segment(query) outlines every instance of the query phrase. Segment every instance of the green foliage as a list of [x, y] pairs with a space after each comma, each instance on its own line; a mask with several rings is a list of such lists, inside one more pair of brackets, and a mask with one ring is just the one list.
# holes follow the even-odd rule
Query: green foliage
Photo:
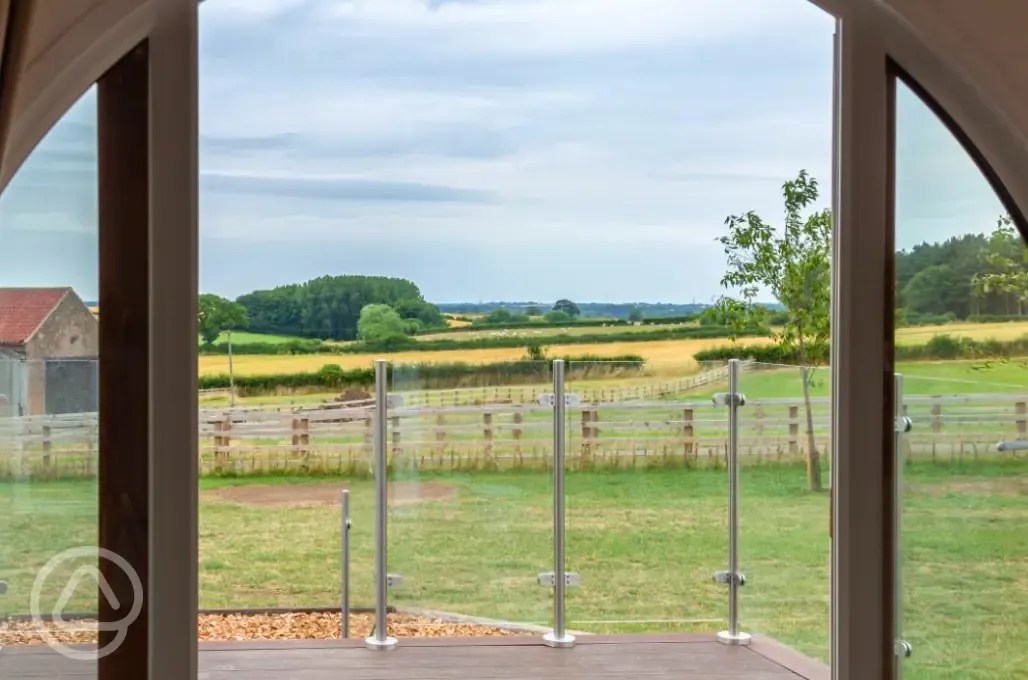
[[499, 308], [491, 311], [487, 316], [483, 318], [482, 322], [489, 324], [501, 324], [512, 321], [513, 314], [508, 310], [503, 308]]
[[[386, 344], [366, 343], [336, 344], [315, 340], [298, 340], [285, 343], [245, 343], [233, 344], [233, 353], [237, 355], [361, 354], [374, 351], [387, 353], [393, 351], [416, 351], [421, 352], [525, 347], [526, 341], [524, 336], [510, 335], [471, 338], [449, 337], [418, 342], [404, 335]], [[642, 342], [683, 339], [697, 339], [762, 336], [766, 334], [765, 329], [757, 327], [734, 329], [722, 326], [678, 326], [650, 331], [586, 334], [578, 335], [566, 334], [532, 337], [533, 341], [543, 345], [596, 344]], [[227, 354], [227, 345], [222, 342], [212, 346], [200, 347], [198, 353], [208, 355]]]
[[[357, 326], [361, 310], [369, 304], [402, 305], [406, 311], [410, 301], [424, 301], [416, 285], [407, 280], [383, 277], [359, 276], [324, 276], [306, 282], [253, 292], [240, 297], [237, 301], [246, 308], [250, 323], [250, 329], [255, 332], [332, 340], [351, 340], [357, 337]], [[441, 325], [443, 319], [434, 320], [431, 307], [422, 307], [417, 315], [419, 319]]]
[[534, 305], [530, 305], [524, 308], [524, 314], [529, 317], [537, 317], [543, 315], [539, 307]]
[[529, 360], [536, 361], [541, 361], [546, 359], [546, 355], [545, 348], [539, 343], [532, 342], [527, 345], [526, 350], [526, 354]]
[[[976, 360], [1005, 359], [1028, 356], [1028, 335], [1008, 342], [993, 339], [977, 340], [965, 337], [957, 337], [946, 334], [940, 334], [932, 337], [928, 342], [918, 345], [896, 345], [895, 358], [899, 361], [942, 361], [963, 359]], [[732, 358], [753, 360], [757, 362], [784, 365], [801, 365], [795, 350], [777, 345], [767, 345], [749, 346], [735, 343], [701, 351], [694, 354], [694, 359], [699, 362], [725, 361]]]
[[551, 325], [566, 325], [572, 322], [572, 316], [565, 311], [561, 310], [553, 310], [545, 316], [546, 321]]
[[365, 344], [378, 346], [402, 343], [408, 340], [406, 333], [405, 322], [393, 308], [384, 304], [371, 304], [364, 307], [361, 311], [358, 323], [358, 336]]
[[404, 320], [417, 321], [422, 329], [431, 328], [446, 327], [446, 322], [437, 306], [419, 299], [403, 299], [392, 306]]
[[1008, 216], [1001, 216], [986, 246], [980, 251], [979, 258], [981, 270], [972, 277], [971, 282], [972, 293], [978, 300], [998, 296], [1007, 300], [1008, 307], [1007, 312], [1012, 311], [1008, 305], [1013, 304], [1017, 314], [1021, 314], [1028, 299], [1028, 250], [1013, 224], [1013, 220]]
[[643, 321], [644, 317], [643, 312], [640, 308], [636, 307], [630, 312], [629, 317], [629, 321], [634, 322], [639, 322]]
[[[831, 236], [831, 212], [827, 209], [804, 214], [819, 199], [818, 182], [802, 169], [796, 179], [785, 182], [782, 187], [785, 207], [785, 219], [781, 233], [752, 211], [739, 215], [730, 215], [725, 222], [729, 233], [719, 238], [727, 256], [728, 270], [720, 282], [729, 291], [738, 291], [741, 299], [723, 297], [715, 308], [738, 329], [753, 325], [768, 328], [768, 334], [783, 351], [795, 353], [801, 366], [815, 366], [827, 359], [830, 330]], [[804, 372], [803, 386], [807, 425], [808, 484], [813, 492], [822, 488], [820, 462], [813, 431], [813, 419], [810, 398], [810, 372]], [[787, 321], [776, 330], [767, 325], [767, 309], [756, 304], [756, 297], [764, 290], [769, 291], [785, 308]]]
[[569, 317], [574, 318], [581, 315], [581, 311], [578, 305], [567, 299], [559, 299], [554, 305], [552, 309], [553, 312], [561, 312], [566, 313]]
[[959, 338], [946, 334], [942, 335], [934, 335], [925, 345], [925, 353], [935, 358], [946, 360], [958, 359], [962, 353], [962, 344]]
[[800, 171], [798, 177], [783, 184], [785, 223], [781, 234], [753, 211], [740, 215], [730, 215], [725, 222], [729, 233], [717, 239], [724, 247], [729, 269], [720, 282], [725, 289], [740, 291], [741, 299], [723, 297], [715, 308], [736, 327], [749, 321], [753, 325], [766, 326], [765, 308], [758, 308], [755, 300], [762, 290], [768, 290], [786, 309], [786, 323], [778, 330], [769, 330], [769, 334], [778, 344], [795, 350], [799, 357], [809, 356], [803, 364], [814, 365], [813, 359], [827, 355], [821, 347], [827, 345], [830, 329], [831, 212], [826, 209], [803, 216], [803, 212], [818, 200], [818, 183], [805, 171]]
[[245, 329], [248, 324], [246, 309], [241, 305], [219, 296], [212, 294], [200, 294], [198, 300], [198, 317], [199, 333], [205, 345], [212, 345], [223, 331]]

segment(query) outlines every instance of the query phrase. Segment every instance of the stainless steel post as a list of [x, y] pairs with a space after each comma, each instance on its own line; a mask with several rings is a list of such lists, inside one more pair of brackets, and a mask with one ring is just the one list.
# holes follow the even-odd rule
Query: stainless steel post
[[729, 596], [729, 630], [718, 633], [718, 639], [723, 643], [735, 645], [748, 645], [752, 636], [739, 630], [738, 602], [740, 579], [738, 560], [739, 463], [738, 458], [738, 411], [740, 399], [739, 384], [739, 361], [734, 359], [729, 361], [729, 392], [727, 400], [729, 409], [728, 413], [729, 429], [728, 456], [729, 490], [729, 557], [728, 574]]
[[896, 640], [895, 647], [896, 663], [894, 680], [900, 680], [903, 676], [903, 661], [911, 655], [912, 649], [908, 642], [902, 639], [903, 633], [903, 606], [902, 573], [903, 569], [901, 548], [902, 504], [902, 494], [904, 459], [902, 448], [902, 435], [908, 428], [903, 406], [903, 376], [895, 373], [894, 378], [895, 402], [895, 418], [896, 422], [893, 496], [894, 508], [894, 618]]
[[344, 639], [349, 639], [349, 615], [350, 611], [349, 592], [350, 568], [350, 532], [351, 524], [350, 515], [349, 492], [345, 488], [342, 492], [342, 501], [341, 540], [342, 544], [341, 567], [341, 634]]
[[375, 404], [374, 439], [375, 467], [374, 471], [376, 496], [375, 503], [375, 606], [376, 616], [374, 634], [365, 640], [367, 647], [376, 650], [390, 650], [395, 648], [397, 640], [387, 636], [388, 561], [387, 556], [387, 438], [388, 379], [387, 362], [383, 360], [375, 360]]
[[553, 441], [554, 457], [554, 526], [553, 530], [554, 560], [553, 570], [554, 578], [554, 630], [544, 635], [544, 644], [553, 647], [572, 647], [576, 639], [566, 632], [566, 587], [565, 540], [565, 446], [566, 432], [565, 421], [566, 405], [565, 382], [565, 364], [563, 360], [553, 360], [554, 411], [554, 437]]

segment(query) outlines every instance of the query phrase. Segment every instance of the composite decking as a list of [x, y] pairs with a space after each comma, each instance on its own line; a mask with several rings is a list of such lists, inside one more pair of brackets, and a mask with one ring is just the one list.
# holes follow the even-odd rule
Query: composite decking
[[[479, 680], [560, 680], [632, 678], [651, 680], [828, 680], [828, 668], [764, 638], [756, 638], [749, 647], [729, 647], [706, 635], [622, 635], [618, 636], [583, 636], [573, 649], [550, 649], [531, 637], [489, 638], [404, 638], [394, 651], [376, 652], [365, 650], [361, 641], [282, 641], [200, 644], [198, 680]], [[0, 648], [0, 678], [7, 680], [82, 680], [95, 675], [95, 665], [65, 658], [43, 645]]]

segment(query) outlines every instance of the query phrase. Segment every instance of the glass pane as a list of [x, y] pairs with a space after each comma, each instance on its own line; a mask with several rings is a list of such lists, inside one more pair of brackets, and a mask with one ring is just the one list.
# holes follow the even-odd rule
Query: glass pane
[[746, 402], [739, 409], [739, 564], [746, 583], [740, 589], [740, 622], [744, 631], [765, 635], [812, 658], [828, 663], [830, 646], [830, 523], [828, 490], [831, 484], [830, 389], [830, 369], [826, 367], [807, 367], [740, 362], [739, 389]]
[[[95, 308], [98, 292], [96, 101], [92, 89], [68, 112], [26, 160], [0, 198], [0, 647], [50, 644], [56, 652], [69, 653], [61, 644], [96, 643], [98, 532], [97, 455], [99, 328]], [[56, 667], [51, 655], [31, 655], [13, 668], [14, 674], [47, 675]], [[61, 667], [85, 677], [96, 677], [95, 661], [87, 657], [71, 660]]]
[[1015, 677], [1028, 666], [1021, 622], [1028, 604], [1026, 519], [1028, 515], [1028, 455], [1018, 442], [1028, 439], [1028, 372], [1025, 310], [1028, 252], [992, 188], [954, 137], [910, 88], [899, 82], [897, 99], [896, 274], [896, 370], [902, 377], [903, 405], [913, 427], [900, 440], [900, 522], [901, 640], [910, 645], [910, 656], [899, 663], [905, 680], [996, 680]]
[[570, 361], [566, 369], [567, 412], [566, 488], [567, 570], [580, 578], [580, 584], [567, 589], [569, 628], [592, 633], [675, 632], [717, 632], [725, 626], [726, 590], [711, 577], [724, 568], [727, 550], [727, 517], [724, 457], [724, 408], [714, 406], [706, 393], [726, 376], [724, 367], [667, 373], [653, 370], [643, 361]]
[[388, 531], [389, 571], [403, 580], [389, 591], [389, 603], [397, 612], [390, 616], [390, 636], [456, 636], [495, 633], [497, 628], [521, 634], [540, 634], [552, 617], [551, 593], [537, 581], [540, 574], [552, 570], [552, 409], [540, 403], [540, 397], [553, 391], [548, 361], [517, 361], [483, 368], [454, 365], [393, 365], [391, 396], [398, 404], [389, 411], [389, 526]]

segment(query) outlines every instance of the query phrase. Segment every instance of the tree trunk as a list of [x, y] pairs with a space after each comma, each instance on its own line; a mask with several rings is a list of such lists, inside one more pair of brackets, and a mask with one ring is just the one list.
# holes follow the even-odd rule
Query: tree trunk
[[798, 343], [802, 386], [806, 420], [807, 448], [806, 462], [808, 489], [813, 492], [823, 491], [820, 457], [817, 449], [814, 428], [810, 389], [810, 373], [806, 363], [806, 356], [804, 342], [801, 334]]

